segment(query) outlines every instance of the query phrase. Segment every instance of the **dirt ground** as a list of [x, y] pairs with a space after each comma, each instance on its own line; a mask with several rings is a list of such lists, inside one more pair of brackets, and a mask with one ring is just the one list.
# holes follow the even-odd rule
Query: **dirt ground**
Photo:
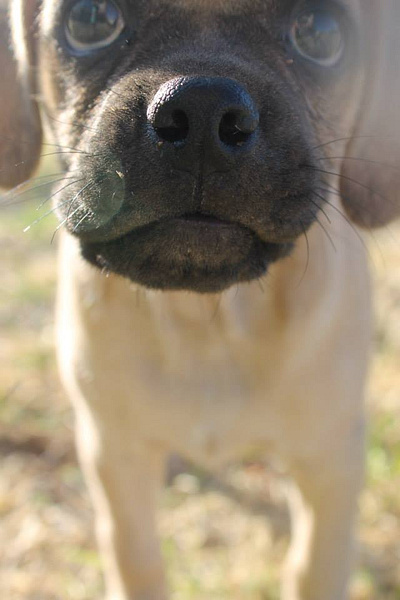
[[[100, 565], [94, 541], [92, 512], [73, 448], [73, 420], [70, 408], [60, 389], [55, 368], [53, 340], [53, 312], [56, 242], [50, 243], [56, 224], [51, 216], [42, 220], [24, 234], [22, 228], [39, 218], [35, 208], [39, 201], [24, 202], [21, 195], [21, 205], [3, 211], [0, 227], [0, 456], [0, 598], [7, 600], [100, 600], [102, 593]], [[288, 543], [289, 523], [279, 475], [259, 458], [251, 457], [239, 464], [233, 464], [216, 477], [175, 460], [160, 508], [160, 527], [163, 538], [163, 549], [169, 569], [173, 600], [274, 600], [278, 598], [279, 568]], [[370, 420], [367, 485], [360, 501], [360, 559], [353, 585], [353, 600], [400, 600], [400, 226], [394, 226], [368, 238], [376, 293], [375, 357], [372, 365], [368, 396]]]

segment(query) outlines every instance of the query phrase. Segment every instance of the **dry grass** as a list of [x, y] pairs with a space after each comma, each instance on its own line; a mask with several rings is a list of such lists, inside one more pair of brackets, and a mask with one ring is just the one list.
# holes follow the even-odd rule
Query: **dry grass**
[[[55, 290], [55, 247], [49, 243], [56, 223], [46, 218], [25, 235], [21, 229], [37, 217], [34, 209], [23, 206], [2, 213], [0, 240], [2, 256], [0, 275], [0, 359], [2, 367], [0, 374], [0, 597], [9, 600], [93, 600], [101, 597], [102, 586], [99, 563], [92, 532], [92, 514], [73, 448], [71, 411], [59, 388], [54, 363], [52, 304]], [[273, 600], [278, 598], [279, 567], [288, 541], [288, 519], [278, 479], [261, 461], [250, 460], [232, 466], [217, 480], [194, 468], [176, 469], [163, 498], [160, 519], [165, 554], [169, 567], [174, 600]], [[376, 353], [372, 369], [368, 400], [371, 419], [369, 442], [367, 487], [362, 497], [360, 526], [361, 552], [360, 565], [354, 583], [354, 598], [358, 600], [400, 600], [400, 261], [399, 226], [370, 239], [371, 257], [377, 292]]]

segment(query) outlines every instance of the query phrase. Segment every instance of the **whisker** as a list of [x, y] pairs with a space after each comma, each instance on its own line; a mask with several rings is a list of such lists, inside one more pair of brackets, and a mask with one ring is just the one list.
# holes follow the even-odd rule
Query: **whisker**
[[297, 288], [300, 286], [304, 279], [308, 270], [310, 259], [310, 249], [309, 240], [307, 235], [307, 231], [303, 223], [300, 219], [300, 223], [302, 227], [304, 236], [306, 241], [306, 246], [307, 252], [306, 263], [303, 272], [299, 281], [296, 287]]
[[399, 168], [394, 165], [388, 163], [383, 161], [373, 160], [359, 157], [343, 156], [328, 156], [326, 157], [320, 157], [315, 159], [316, 161], [333, 160], [348, 160], [360, 162], [364, 162], [370, 164], [374, 164], [390, 168], [399, 172]]
[[40, 189], [48, 185], [52, 185], [59, 182], [64, 181], [67, 179], [73, 179], [69, 178], [62, 177], [57, 179], [45, 182], [38, 185], [32, 188], [28, 187], [28, 188], [22, 191], [15, 196], [12, 190], [8, 193], [5, 197], [6, 202], [1, 202], [0, 205], [4, 207], [11, 206], [18, 204], [26, 200], [24, 199], [20, 200], [21, 197], [26, 195], [26, 194], [35, 192]]
[[[70, 207], [66, 217], [56, 228], [52, 236], [50, 244], [52, 244], [58, 231], [62, 228], [74, 214], [76, 214], [81, 207], [79, 206], [71, 213], [71, 209], [73, 204], [84, 191], [90, 186], [94, 185], [96, 182], [95, 180], [91, 180], [77, 193], [71, 201]], [[74, 227], [73, 231], [76, 232], [77, 227], [91, 214], [89, 210], [82, 218]]]
[[[342, 199], [344, 199], [342, 191], [329, 183], [325, 181], [324, 180], [324, 185], [326, 185], [328, 189], [324, 188], [320, 186], [316, 186], [315, 190], [316, 189], [319, 189], [320, 191], [328, 193], [336, 196]], [[355, 204], [360, 207], [364, 207], [363, 206], [362, 202], [361, 202], [355, 198], [352, 198], [352, 203]], [[369, 228], [371, 233], [373, 233], [372, 232], [371, 228]]]
[[81, 128], [88, 131], [96, 133], [99, 133], [99, 130], [97, 129], [92, 128], [86, 125], [83, 125], [77, 122], [65, 122], [55, 118], [49, 115], [47, 115], [48, 118], [54, 122], [72, 127], [72, 128], [80, 130]]
[[347, 181], [349, 181], [367, 190], [372, 194], [377, 196], [381, 198], [387, 202], [388, 200], [387, 198], [377, 191], [362, 183], [358, 181], [353, 178], [343, 175], [343, 174], [325, 170], [324, 169], [320, 169], [312, 165], [303, 164], [304, 167], [309, 168], [321, 173], [338, 177]]
[[44, 179], [48, 179], [50, 177], [58, 177], [66, 173], [64, 172], [66, 171], [60, 171], [60, 172], [43, 175], [32, 178], [27, 181], [21, 183], [16, 186], [11, 190], [3, 195], [4, 197], [11, 196], [15, 195], [15, 192], [18, 192], [19, 189], [23, 188], [25, 189], [28, 184], [31, 184], [37, 181], [40, 181]]
[[[325, 199], [326, 203], [331, 205], [335, 210], [339, 212], [344, 219], [346, 219], [350, 226], [354, 229], [355, 233], [359, 236], [369, 255], [371, 254], [364, 240], [360, 235], [360, 234], [349, 218], [336, 207]], [[382, 255], [382, 251], [378, 239], [374, 231], [371, 227], [365, 226], [364, 227], [368, 232], [369, 235], [373, 240]], [[343, 197], [342, 193], [338, 191], [332, 187], [332, 189], [326, 189], [319, 187], [320, 190], [329, 194], [332, 194], [341, 198]], [[388, 226], [385, 227], [388, 229]]]
[[[310, 200], [315, 207], [323, 213], [328, 223], [331, 224], [331, 220], [329, 216], [323, 208], [322, 206], [321, 206], [316, 202], [311, 199]], [[321, 199], [323, 199], [322, 197], [321, 195]], [[312, 190], [311, 190], [312, 192], [314, 191]]]
[[315, 217], [317, 223], [318, 223], [324, 232], [328, 239], [335, 252], [337, 252], [337, 249], [335, 244], [333, 241], [332, 237], [329, 232], [323, 224], [318, 218], [318, 216]]
[[[96, 181], [91, 180], [74, 196], [70, 201], [70, 206], [67, 214], [65, 218], [56, 228], [52, 236], [50, 243], [52, 244], [59, 229], [64, 226], [73, 215], [76, 214], [81, 207], [79, 205], [71, 214], [71, 209], [73, 204], [76, 200], [83, 192], [90, 185], [95, 185]], [[79, 222], [79, 223], [75, 225], [74, 230], [75, 231], [79, 224], [85, 219], [89, 216], [90, 212], [87, 212], [84, 216]], [[57, 208], [63, 204], [56, 207]]]
[[70, 218], [80, 210], [80, 206], [79, 206], [70, 214], [69, 212], [68, 214], [61, 222], [56, 228], [51, 238], [50, 244], [52, 244], [58, 231], [68, 222], [69, 218]]
[[[93, 180], [90, 180], [89, 182], [78, 191], [72, 199], [70, 209], [71, 209], [73, 204], [86, 189], [90, 186], [94, 185], [97, 182]], [[67, 221], [70, 217], [70, 210], [67, 215]]]
[[48, 216], [55, 212], [57, 209], [66, 204], [70, 201], [68, 199], [54, 207], [38, 218], [29, 225], [23, 229], [23, 233], [25, 233], [30, 230], [33, 226], [39, 223]]
[[90, 153], [80, 149], [74, 149], [66, 151], [65, 149], [60, 149], [62, 150], [43, 154], [40, 155], [40, 158], [43, 158], [53, 156], [57, 156], [69, 154], [82, 154], [90, 156]]
[[322, 143], [312, 148], [312, 151], [320, 149], [335, 143], [337, 143], [341, 141], [346, 141], [360, 139], [393, 139], [393, 140], [397, 139], [392, 136], [387, 136], [367, 135], [362, 135], [358, 136], [353, 136], [343, 137], [332, 140], [328, 142]]
[[[79, 149], [71, 146], [65, 146], [58, 143], [42, 142], [41, 144], [42, 148], [44, 146], [64, 149], [67, 150], [71, 150], [80, 151]], [[0, 134], [0, 139], [4, 140], [5, 141], [13, 142], [14, 138], [9, 136], [1, 135]], [[18, 144], [21, 145], [21, 144], [25, 145], [32, 146], [32, 141], [24, 140], [18, 140]]]
[[[84, 177], [79, 179], [75, 179], [69, 183], [57, 190], [47, 198], [40, 203], [36, 210], [40, 210], [46, 203], [58, 194], [67, 188], [71, 186], [81, 182], [82, 181], [84, 181]], [[70, 179], [74, 179], [72, 178], [67, 178]]]
[[89, 210], [78, 222], [74, 227], [73, 229], [73, 233], [75, 233], [76, 232], [80, 224], [83, 223], [86, 218], [90, 216], [91, 212]]
[[341, 210], [328, 200], [324, 197], [313, 190], [311, 191], [319, 198], [328, 205], [340, 215], [346, 222], [351, 228], [367, 252], [368, 254], [369, 252], [368, 248], [364, 240], [357, 229], [353, 224], [346, 214], [341, 211]]
[[[58, 205], [54, 208], [48, 211], [43, 215], [42, 215], [23, 230], [24, 233], [28, 231], [32, 226], [40, 222], [46, 217], [53, 213], [58, 207], [62, 206], [71, 201], [68, 198], [66, 201]], [[73, 181], [67, 184], [58, 190], [57, 190], [51, 195], [47, 198], [38, 206], [36, 210], [38, 210], [47, 202], [68, 187], [77, 183], [84, 180], [84, 178]]]
[[[318, 189], [322, 191], [322, 192], [331, 193], [339, 197], [342, 197], [342, 195], [340, 191], [336, 189], [332, 186], [327, 189], [320, 186], [318, 186], [314, 189]], [[328, 185], [327, 182], [326, 185]]]
[[[41, 154], [38, 159], [54, 156], [60, 156], [70, 154], [83, 154], [88, 156], [92, 155], [82, 150], [60, 150], [60, 151]], [[21, 161], [10, 166], [6, 169], [0, 170], [0, 172], [4, 173], [13, 170], [17, 169], [22, 166], [26, 164], [27, 161]], [[27, 184], [24, 181], [22, 185]]]
[[[372, 256], [368, 246], [358, 230], [347, 216], [346, 214], [341, 211], [333, 204], [323, 197], [318, 195], [318, 196], [335, 210], [348, 224], [352, 229], [362, 244], [369, 256]], [[327, 181], [322, 181], [326, 188], [319, 186], [315, 188], [328, 194], [332, 194], [342, 199], [343, 195], [341, 191], [331, 183]], [[382, 255], [382, 251], [378, 239], [374, 231], [371, 227], [365, 226], [366, 229], [378, 248]], [[386, 201], [388, 200], [379, 193], [369, 189], [368, 187], [364, 186], [360, 182], [354, 181], [373, 193], [376, 193], [380, 197]], [[357, 202], [353, 197], [352, 202], [358, 204], [356, 205], [361, 206], [361, 202]], [[376, 137], [374, 136], [359, 136], [362, 137]], [[313, 193], [317, 194], [314, 190]], [[385, 229], [388, 229], [387, 225]]]

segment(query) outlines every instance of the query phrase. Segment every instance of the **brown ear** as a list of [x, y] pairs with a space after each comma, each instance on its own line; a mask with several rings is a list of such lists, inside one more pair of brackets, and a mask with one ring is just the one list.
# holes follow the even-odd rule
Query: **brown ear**
[[400, 214], [400, 0], [361, 0], [362, 22], [362, 34], [365, 47], [363, 51], [363, 59], [367, 59], [368, 66], [364, 88], [364, 97], [360, 108], [358, 121], [352, 138], [346, 150], [342, 168], [341, 188], [343, 204], [348, 214], [355, 223], [363, 227], [374, 227], [384, 225]]
[[[33, 61], [33, 26], [35, 9], [33, 0], [0, 0], [0, 159], [0, 186], [9, 188], [28, 179], [39, 160], [42, 137], [39, 114], [37, 103], [33, 99], [34, 87], [32, 71]], [[11, 3], [14, 23], [14, 39], [15, 53], [12, 49], [8, 8]]]

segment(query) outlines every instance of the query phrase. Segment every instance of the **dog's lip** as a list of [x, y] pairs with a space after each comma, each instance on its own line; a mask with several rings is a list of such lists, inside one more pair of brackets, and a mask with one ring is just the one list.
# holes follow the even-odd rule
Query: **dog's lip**
[[107, 242], [88, 243], [81, 240], [81, 250], [85, 259], [99, 268], [126, 277], [132, 281], [154, 289], [189, 290], [204, 293], [219, 292], [236, 283], [248, 281], [263, 275], [269, 264], [287, 255], [291, 248], [288, 244], [266, 243], [250, 229], [236, 222], [230, 222], [208, 214], [190, 213], [153, 221], [147, 226], [134, 229], [129, 233], [118, 238]]
[[114, 222], [109, 224], [78, 231], [76, 227], [69, 232], [80, 239], [82, 243], [92, 244], [113, 242], [131, 234], [135, 231], [140, 232], [141, 230], [155, 227], [173, 225], [181, 232], [186, 230], [188, 234], [221, 235], [241, 230], [246, 230], [265, 243], [279, 245], [292, 244], [298, 235], [304, 232], [304, 221], [301, 227], [297, 226], [297, 232], [289, 231], [287, 235], [283, 228], [271, 227], [255, 222], [249, 223], [247, 219], [231, 219], [225, 215], [220, 216], [216, 213], [198, 210], [182, 213], [176, 213], [168, 214], [142, 222], [135, 222], [131, 211], [128, 207], [123, 218], [120, 213]]
[[177, 217], [173, 217], [168, 220], [178, 223], [191, 225], [203, 227], [205, 226], [210, 227], [237, 227], [238, 224], [224, 219], [221, 219], [214, 215], [200, 212], [194, 212], [190, 213], [187, 213]]
[[172, 224], [180, 229], [184, 228], [190, 231], [208, 231], [215, 230], [215, 232], [225, 229], [243, 228], [256, 233], [246, 226], [236, 221], [230, 221], [226, 219], [222, 219], [214, 214], [198, 211], [181, 214], [177, 214], [167, 215], [160, 218], [151, 220], [135, 226], [129, 225], [129, 216], [125, 221], [123, 227], [101, 227], [86, 231], [77, 232], [76, 230], [70, 231], [84, 242], [89, 243], [105, 243], [114, 241], [131, 234], [134, 230], [138, 231], [144, 228], [155, 227], [166, 224]]

